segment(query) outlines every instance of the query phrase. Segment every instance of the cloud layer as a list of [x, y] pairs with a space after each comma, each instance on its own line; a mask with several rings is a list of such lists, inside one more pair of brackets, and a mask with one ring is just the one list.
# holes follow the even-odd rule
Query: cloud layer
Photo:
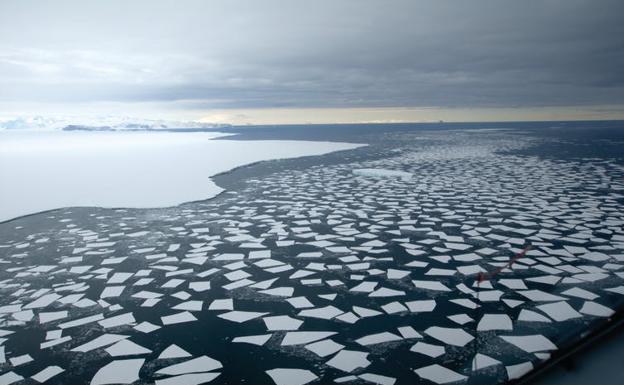
[[299, 1], [82, 1], [35, 2], [28, 0], [9, 0], [0, 2], [0, 103], [169, 102], [188, 109], [411, 107], [513, 107], [624, 104], [624, 25], [621, 21], [624, 3], [618, 0], [591, 1], [571, 0], [519, 1], [474, 0], [470, 1]]

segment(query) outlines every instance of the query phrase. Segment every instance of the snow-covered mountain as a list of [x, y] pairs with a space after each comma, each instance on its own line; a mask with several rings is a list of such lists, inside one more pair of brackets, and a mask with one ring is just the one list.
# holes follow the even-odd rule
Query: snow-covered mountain
[[79, 117], [56, 117], [30, 116], [28, 117], [0, 118], [0, 130], [15, 130], [19, 129], [36, 130], [147, 130], [170, 129], [204, 129], [226, 127], [229, 125], [192, 121], [173, 121], [157, 119], [148, 119], [128, 117], [107, 116], [103, 116], [91, 118]]

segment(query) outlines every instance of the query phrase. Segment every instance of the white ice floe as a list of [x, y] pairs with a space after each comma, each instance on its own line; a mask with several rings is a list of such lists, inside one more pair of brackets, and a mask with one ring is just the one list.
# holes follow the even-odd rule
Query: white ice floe
[[267, 341], [271, 338], [272, 334], [262, 334], [264, 335], [259, 335], [241, 336], [233, 338], [232, 342], [235, 343], [246, 343], [255, 345], [260, 346], [264, 345]]
[[305, 345], [305, 349], [309, 350], [314, 353], [320, 357], [325, 357], [335, 353], [343, 349], [344, 345], [337, 343], [330, 339], [326, 339], [328, 340], [324, 340]]
[[30, 377], [34, 380], [40, 383], [44, 383], [45, 382], [51, 378], [65, 371], [64, 369], [58, 366], [49, 366]]
[[461, 347], [464, 346], [474, 339], [474, 337], [462, 329], [456, 328], [447, 328], [443, 327], [433, 326], [425, 330], [424, 333], [434, 338], [447, 344]]
[[196, 321], [197, 319], [193, 314], [187, 311], [182, 312], [166, 316], [161, 317], [161, 321], [164, 325], [168, 325]]
[[465, 380], [467, 377], [449, 369], [444, 367], [437, 364], [432, 365], [414, 370], [417, 375], [423, 378], [438, 384], [444, 384], [456, 382]]
[[532, 353], [545, 351], [556, 350], [557, 348], [551, 341], [542, 335], [526, 335], [522, 336], [499, 336], [504, 340], [527, 352]]
[[121, 360], [113, 361], [98, 370], [92, 379], [90, 383], [92, 385], [123, 384], [130, 384], [139, 380], [139, 372], [145, 360], [143, 359], [129, 359], [127, 360]]
[[582, 307], [579, 311], [580, 313], [599, 317], [609, 317], [614, 314], [614, 310], [605, 306], [592, 301], [585, 301]]
[[533, 364], [530, 362], [523, 362], [523, 363], [507, 366], [505, 367], [507, 374], [509, 380], [513, 380], [521, 377], [533, 369]]
[[426, 355], [433, 358], [439, 357], [445, 353], [445, 349], [444, 346], [434, 345], [422, 342], [418, 342], [410, 348], [410, 351]]
[[213, 380], [221, 374], [217, 372], [218, 373], [195, 373], [179, 375], [162, 379], [158, 379], [155, 381], [155, 385], [197, 385], [204, 384]]
[[239, 323], [245, 322], [250, 320], [264, 316], [269, 313], [258, 312], [238, 311], [230, 311], [230, 312], [219, 314], [218, 317], [231, 321]]
[[300, 328], [303, 323], [303, 321], [287, 316], [272, 316], [270, 317], [264, 317], [263, 320], [265, 324], [268, 331], [291, 330], [296, 330]]
[[477, 326], [477, 331], [500, 330], [513, 330], [512, 319], [506, 314], [484, 314]]
[[268, 370], [265, 372], [269, 375], [276, 385], [304, 385], [317, 379], [318, 378], [315, 374], [308, 370], [302, 369], [280, 368]]
[[177, 375], [191, 373], [204, 372], [211, 371], [222, 368], [222, 364], [218, 361], [207, 356], [201, 356], [196, 358], [176, 364], [165, 367], [156, 371], [156, 374], [173, 375]]
[[142, 355], [151, 353], [151, 350], [146, 348], [126, 339], [123, 339], [105, 349], [108, 354], [114, 357], [123, 356], [138, 355]]
[[356, 340], [357, 343], [364, 346], [382, 343], [402, 340], [402, 338], [392, 333], [388, 332], [380, 332], [382, 333], [373, 334], [362, 337]]
[[323, 339], [337, 334], [336, 332], [324, 331], [301, 331], [299, 332], [287, 332], [281, 342], [281, 346], [289, 346], [294, 345], [305, 344]]
[[189, 357], [192, 355], [186, 351], [178, 346], [174, 344], [172, 344], [162, 351], [158, 357], [158, 359], [165, 359], [180, 358]]
[[210, 140], [223, 134], [202, 132], [196, 133], [140, 132], [29, 132], [8, 130], [0, 132], [0, 176], [4, 186], [0, 191], [0, 221], [28, 214], [57, 208], [75, 206], [132, 207], [156, 207], [171, 206], [186, 202], [211, 198], [222, 191], [209, 177], [240, 166], [264, 160], [326, 154], [335, 151], [357, 148], [362, 145], [332, 142], [290, 141], [254, 141]]
[[359, 368], [364, 368], [369, 366], [371, 362], [367, 359], [368, 353], [364, 352], [348, 350], [345, 349], [336, 354], [333, 358], [326, 362], [326, 365], [333, 367], [346, 372], [351, 372]]
[[560, 302], [555, 302], [537, 306], [537, 309], [547, 314], [551, 318], [556, 321], [563, 321], [576, 318], [580, 318], [583, 316], [579, 313], [566, 302], [562, 301]]
[[473, 359], [472, 362], [472, 369], [473, 371], [482, 369], [501, 364], [501, 362], [489, 356], [479, 353], [477, 353]]
[[400, 178], [404, 180], [408, 180], [412, 178], [412, 174], [408, 172], [398, 171], [386, 169], [367, 168], [365, 169], [355, 169], [352, 171], [354, 175], [366, 177], [377, 178]]

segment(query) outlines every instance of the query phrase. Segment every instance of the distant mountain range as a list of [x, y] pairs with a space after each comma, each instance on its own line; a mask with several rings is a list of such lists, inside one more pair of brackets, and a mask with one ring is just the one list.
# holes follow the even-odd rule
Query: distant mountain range
[[148, 130], [169, 130], [180, 129], [185, 131], [189, 130], [216, 129], [230, 126], [226, 124], [221, 124], [191, 121], [171, 121], [163, 120], [143, 119], [127, 117], [112, 117], [106, 116], [87, 119], [83, 118], [54, 118], [39, 116], [33, 116], [31, 117], [20, 117], [8, 119], [4, 119], [0, 118], [0, 130], [54, 130], [77, 131], [122, 131], [135, 130], [139, 131]]

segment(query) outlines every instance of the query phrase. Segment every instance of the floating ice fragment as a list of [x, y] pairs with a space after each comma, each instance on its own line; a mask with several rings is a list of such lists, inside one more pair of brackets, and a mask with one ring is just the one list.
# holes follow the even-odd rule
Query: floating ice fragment
[[416, 374], [422, 378], [426, 379], [438, 384], [444, 384], [462, 381], [466, 379], [467, 377], [437, 364], [432, 365], [414, 370]]
[[139, 372], [145, 360], [143, 359], [129, 359], [127, 360], [121, 360], [113, 361], [98, 370], [92, 379], [90, 383], [92, 385], [123, 384], [130, 384], [139, 380]]
[[354, 175], [359, 176], [375, 178], [400, 178], [404, 180], [409, 180], [412, 178], [412, 174], [407, 172], [398, 171], [386, 169], [378, 168], [380, 169], [370, 168], [364, 169], [355, 169], [352, 171]]
[[445, 353], [445, 349], [443, 346], [428, 344], [429, 343], [418, 342], [410, 348], [410, 351], [426, 355], [433, 358], [439, 357]]
[[46, 382], [46, 381], [55, 376], [65, 371], [64, 370], [64, 369], [58, 366], [49, 366], [32, 376], [31, 378], [36, 381], [40, 383]]
[[123, 339], [105, 349], [107, 353], [114, 357], [122, 356], [137, 355], [147, 354], [151, 353], [151, 350], [146, 348], [126, 339]]
[[218, 377], [221, 373], [194, 373], [190, 374], [186, 374], [170, 377], [163, 379], [158, 379], [155, 381], [155, 385], [198, 385], [206, 383], [211, 381]]
[[369, 354], [366, 352], [355, 351], [347, 350], [342, 350], [333, 357], [333, 358], [326, 362], [327, 365], [346, 372], [351, 372], [359, 368], [364, 368], [370, 365], [370, 361], [366, 358]]
[[294, 345], [305, 344], [323, 339], [337, 334], [336, 332], [316, 331], [303, 331], [299, 332], [287, 332], [282, 340], [281, 346], [289, 346]]
[[425, 330], [424, 333], [447, 344], [462, 347], [474, 339], [474, 337], [462, 329], [458, 328], [448, 328], [433, 326]]
[[161, 352], [157, 359], [165, 359], [180, 358], [189, 357], [192, 355], [175, 344], [171, 344], [170, 346], [165, 349]]
[[185, 374], [189, 373], [204, 372], [210, 371], [222, 368], [222, 364], [218, 361], [204, 355], [184, 362], [168, 366], [157, 371], [156, 370], [156, 374], [173, 375]]
[[247, 343], [259, 346], [263, 345], [271, 338], [272, 334], [263, 334], [265, 335], [260, 335], [242, 336], [236, 337], [231, 341], [234, 343]]
[[556, 350], [557, 348], [551, 341], [542, 335], [527, 335], [523, 336], [499, 336], [504, 340], [529, 353], [542, 352], [540, 351]]
[[266, 372], [277, 385], [303, 385], [313, 381], [319, 378], [313, 373], [308, 370], [302, 369], [278, 368], [276, 369], [267, 370]]

